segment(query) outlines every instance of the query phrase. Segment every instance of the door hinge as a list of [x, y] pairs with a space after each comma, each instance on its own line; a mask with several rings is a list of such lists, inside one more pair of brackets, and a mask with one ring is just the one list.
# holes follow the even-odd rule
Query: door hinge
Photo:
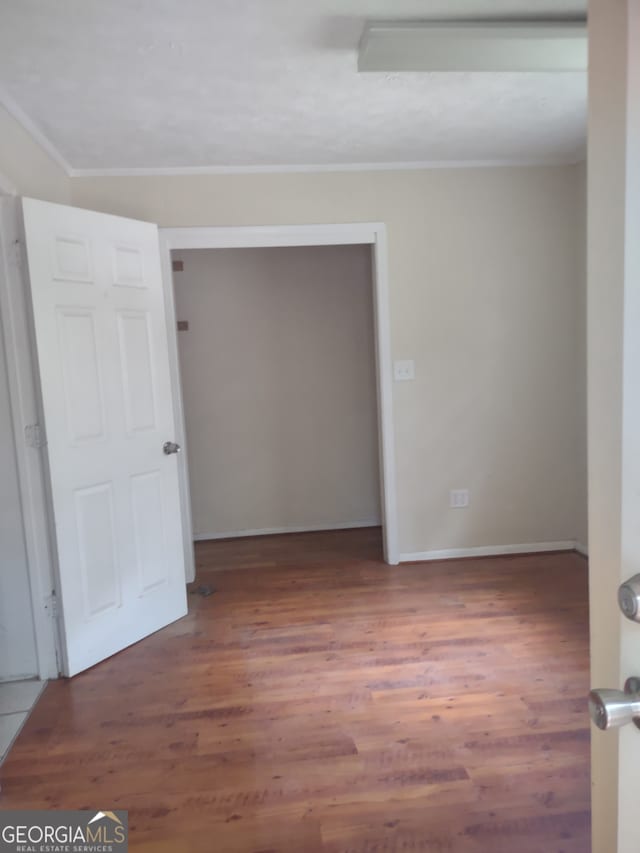
[[55, 591], [52, 591], [51, 595], [46, 597], [44, 600], [44, 605], [47, 612], [48, 616], [54, 620], [57, 620], [59, 616], [59, 610], [57, 597]]
[[40, 449], [46, 446], [46, 437], [43, 428], [37, 423], [35, 424], [30, 424], [25, 427], [25, 442], [28, 447], [32, 447], [38, 449]]

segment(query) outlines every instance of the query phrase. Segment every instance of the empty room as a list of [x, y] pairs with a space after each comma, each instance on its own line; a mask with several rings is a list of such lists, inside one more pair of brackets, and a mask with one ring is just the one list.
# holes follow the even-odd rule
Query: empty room
[[442, 853], [635, 853], [640, 847], [635, 801], [640, 750], [640, 546], [636, 528], [640, 450], [639, 245], [640, 11], [636, 0], [361, 0], [165, 1], [5, 0], [0, 5], [0, 849], [44, 853], [130, 850], [139, 853], [365, 853], [419, 850]]

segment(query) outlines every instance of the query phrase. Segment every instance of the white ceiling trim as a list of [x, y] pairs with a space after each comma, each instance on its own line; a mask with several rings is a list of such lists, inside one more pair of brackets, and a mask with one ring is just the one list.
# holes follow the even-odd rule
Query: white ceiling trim
[[46, 135], [20, 107], [15, 102], [6, 92], [0, 90], [0, 104], [31, 137], [56, 163], [69, 177], [72, 175], [73, 169], [66, 159]]
[[440, 169], [461, 169], [484, 168], [557, 166], [575, 165], [585, 159], [584, 155], [560, 158], [425, 161], [330, 164], [219, 166], [144, 168], [76, 169], [69, 170], [70, 177], [133, 177], [172, 176], [207, 175], [277, 174], [286, 173], [319, 173], [389, 171], [410, 171]]
[[132, 167], [121, 167], [96, 169], [74, 168], [45, 134], [21, 108], [4, 91], [0, 91], [0, 103], [15, 120], [46, 153], [50, 156], [69, 178], [102, 177], [133, 177], [213, 175], [366, 172], [389, 171], [416, 171], [420, 170], [560, 166], [575, 165], [584, 160], [586, 155], [558, 158], [548, 158], [468, 160], [443, 160], [375, 162], [370, 163], [291, 164], [223, 166]]

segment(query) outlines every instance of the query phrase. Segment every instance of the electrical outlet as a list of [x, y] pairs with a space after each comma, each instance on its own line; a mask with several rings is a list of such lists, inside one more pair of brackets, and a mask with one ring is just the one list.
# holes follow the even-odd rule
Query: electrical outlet
[[396, 360], [394, 363], [394, 377], [395, 381], [409, 381], [415, 379], [415, 365], [413, 360]]
[[469, 506], [470, 498], [470, 494], [468, 489], [455, 489], [450, 491], [450, 508], [465, 508]]

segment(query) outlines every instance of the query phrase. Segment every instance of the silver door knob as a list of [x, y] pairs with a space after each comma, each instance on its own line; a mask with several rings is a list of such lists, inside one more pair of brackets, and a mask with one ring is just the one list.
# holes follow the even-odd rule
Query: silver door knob
[[164, 454], [169, 455], [179, 453], [181, 449], [180, 445], [174, 442], [168, 441], [163, 444], [163, 450]]
[[621, 584], [618, 590], [618, 601], [620, 609], [624, 616], [633, 621], [640, 622], [640, 574], [637, 574]]
[[632, 677], [626, 681], [624, 691], [608, 689], [600, 689], [592, 690], [589, 695], [589, 711], [592, 720], [597, 727], [602, 730], [619, 727], [632, 722], [640, 729], [640, 678]]

